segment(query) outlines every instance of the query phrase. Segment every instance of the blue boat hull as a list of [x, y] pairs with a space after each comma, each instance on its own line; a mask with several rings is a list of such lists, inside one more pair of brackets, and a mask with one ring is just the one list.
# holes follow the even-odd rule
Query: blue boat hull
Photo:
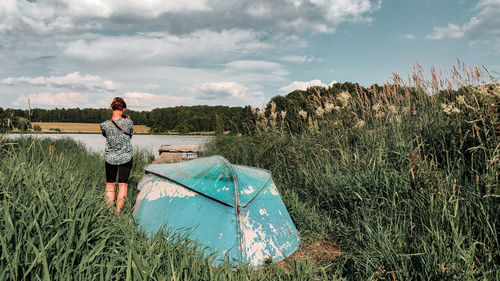
[[[155, 173], [164, 169], [172, 169], [172, 167], [161, 167], [157, 165], [149, 168], [151, 172], [143, 177], [139, 184], [140, 191], [134, 209], [134, 216], [140, 227], [152, 235], [164, 227], [170, 230], [188, 233], [190, 238], [198, 241], [209, 248], [216, 256], [214, 265], [220, 265], [226, 257], [234, 264], [246, 263], [256, 268], [271, 258], [274, 263], [280, 261], [294, 252], [300, 246], [300, 236], [290, 217], [275, 185], [270, 177], [260, 181], [261, 187], [241, 189], [241, 198], [249, 195], [243, 204], [231, 204], [230, 198], [225, 201], [218, 201], [217, 194], [213, 192], [208, 195], [181, 183], [182, 179], [173, 177], [168, 179], [168, 173]], [[254, 176], [243, 173], [251, 173], [252, 169], [248, 167], [233, 165], [232, 169], [239, 172], [240, 186], [245, 186], [244, 179], [255, 181]], [[230, 185], [226, 183], [220, 190], [225, 190]], [[197, 181], [198, 187], [203, 179]], [[263, 171], [259, 169], [257, 174]]]

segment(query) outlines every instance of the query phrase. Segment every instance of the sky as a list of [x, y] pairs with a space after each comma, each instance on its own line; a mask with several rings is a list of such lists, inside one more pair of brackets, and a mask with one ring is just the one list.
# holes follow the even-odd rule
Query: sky
[[305, 89], [310, 86], [327, 86], [336, 82], [357, 82], [364, 86], [389, 81], [394, 73], [408, 74], [416, 61], [428, 70], [432, 66], [446, 70], [459, 60], [469, 65], [484, 65], [495, 74], [500, 74], [500, 0], [270, 0], [264, 1], [234, 0], [0, 0], [0, 108], [27, 108], [29, 99], [32, 108], [101, 108], [108, 107], [114, 96], [124, 97], [130, 109], [139, 110], [186, 105], [261, 106], [277, 95], [284, 95], [296, 89]]

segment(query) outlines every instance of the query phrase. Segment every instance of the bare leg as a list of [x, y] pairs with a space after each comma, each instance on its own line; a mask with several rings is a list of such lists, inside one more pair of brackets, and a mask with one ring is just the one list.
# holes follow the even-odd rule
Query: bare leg
[[128, 184], [126, 183], [119, 183], [118, 186], [119, 188], [117, 198], [117, 212], [120, 213], [125, 201], [125, 199], [127, 195], [128, 188]]
[[107, 181], [106, 186], [105, 193], [106, 201], [108, 205], [109, 206], [110, 206], [114, 203], [115, 197], [115, 183], [108, 183]]

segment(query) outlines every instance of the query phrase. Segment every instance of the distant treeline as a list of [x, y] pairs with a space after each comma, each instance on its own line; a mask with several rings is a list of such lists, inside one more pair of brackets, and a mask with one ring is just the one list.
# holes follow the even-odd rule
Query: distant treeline
[[[250, 106], [242, 107], [214, 106], [204, 106], [182, 106], [170, 108], [160, 108], [149, 111], [139, 111], [127, 110], [126, 112], [137, 125], [148, 125], [153, 133], [177, 132], [182, 133], [210, 131], [220, 132], [227, 131], [238, 133], [244, 130], [244, 124], [248, 122], [252, 117]], [[0, 129], [6, 130], [16, 128], [23, 130], [29, 129], [31, 125], [29, 121], [34, 122], [67, 122], [90, 123], [99, 123], [111, 118], [111, 111], [108, 109], [80, 108], [71, 108], [41, 109], [37, 108], [29, 110], [7, 108], [7, 109], [0, 108]]]
[[[356, 83], [347, 82], [334, 84], [327, 88], [323, 87], [313, 87], [306, 90], [296, 90], [284, 96], [274, 96], [263, 109], [256, 109], [249, 106], [242, 107], [212, 106], [203, 105], [199, 106], [183, 106], [153, 109], [152, 111], [139, 111], [127, 110], [134, 123], [140, 125], [145, 125], [151, 128], [151, 133], [161, 133], [176, 132], [180, 133], [199, 132], [212, 132], [221, 133], [226, 132], [247, 134], [266, 126], [272, 127], [279, 125], [283, 129], [296, 133], [302, 130], [304, 122], [308, 122], [308, 118], [325, 110], [330, 111], [343, 105], [343, 95], [351, 96], [360, 96], [359, 100], [368, 104], [375, 104], [373, 97], [374, 93], [381, 91], [383, 87], [376, 84], [366, 88]], [[0, 130], [16, 127], [20, 129], [30, 128], [29, 121], [36, 122], [66, 122], [99, 123], [110, 118], [112, 112], [108, 109], [78, 108], [32, 109], [30, 114], [28, 110], [14, 109], [0, 109]], [[421, 95], [427, 95], [422, 91], [418, 91], [412, 87], [399, 87], [400, 95], [410, 95], [414, 99]], [[458, 92], [453, 90], [444, 90], [438, 94], [445, 94], [449, 92]], [[390, 103], [394, 101], [388, 100], [384, 103]], [[353, 112], [358, 115], [363, 112]]]

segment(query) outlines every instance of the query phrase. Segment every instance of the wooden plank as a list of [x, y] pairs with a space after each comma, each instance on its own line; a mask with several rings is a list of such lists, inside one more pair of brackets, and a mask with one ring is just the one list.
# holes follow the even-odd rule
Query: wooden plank
[[162, 145], [159, 149], [159, 154], [161, 154], [164, 152], [200, 152], [201, 150], [201, 146], [199, 145]]
[[160, 164], [177, 163], [182, 161], [182, 153], [162, 153], [151, 163], [154, 164]]

